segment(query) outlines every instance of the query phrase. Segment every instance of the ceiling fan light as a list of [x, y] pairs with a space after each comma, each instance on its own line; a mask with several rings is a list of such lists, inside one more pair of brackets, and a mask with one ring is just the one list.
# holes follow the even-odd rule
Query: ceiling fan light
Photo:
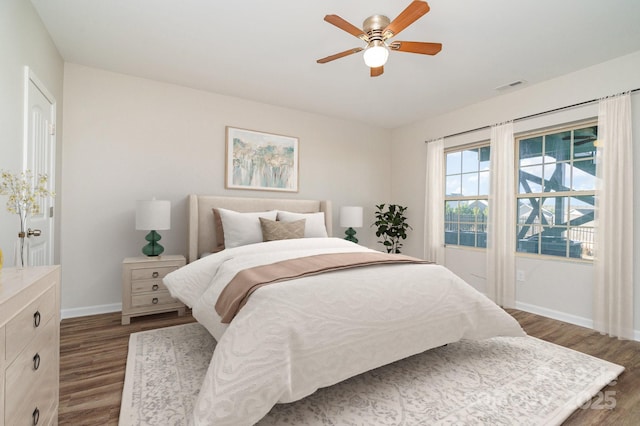
[[387, 61], [389, 55], [389, 51], [383, 41], [374, 40], [365, 50], [363, 55], [364, 61], [367, 66], [372, 68], [376, 68], [384, 65]]

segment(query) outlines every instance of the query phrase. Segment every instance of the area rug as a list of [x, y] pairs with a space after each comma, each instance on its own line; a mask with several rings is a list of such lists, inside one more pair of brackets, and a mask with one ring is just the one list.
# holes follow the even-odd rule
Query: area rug
[[[623, 371], [624, 367], [532, 337], [494, 338], [479, 342], [463, 341], [436, 348], [360, 375], [333, 386], [321, 389], [308, 397], [293, 403], [276, 405], [258, 424], [265, 425], [478, 425], [547, 425], [560, 424], [574, 411], [580, 408]], [[119, 425], [185, 425], [208, 367], [216, 342], [200, 324], [194, 323], [131, 334]]]

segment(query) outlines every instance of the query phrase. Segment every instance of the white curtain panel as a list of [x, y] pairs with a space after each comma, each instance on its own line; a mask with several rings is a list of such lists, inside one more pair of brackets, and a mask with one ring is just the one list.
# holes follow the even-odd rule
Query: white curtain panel
[[444, 139], [441, 138], [427, 143], [426, 178], [425, 203], [425, 220], [424, 259], [440, 264], [444, 264], [444, 164]]
[[633, 217], [634, 213], [633, 196], [633, 165], [630, 93], [600, 100], [598, 120], [598, 140], [596, 173], [597, 177], [595, 228], [594, 328], [602, 333], [621, 338], [633, 339]]
[[499, 305], [509, 309], [515, 307], [515, 253], [516, 249], [515, 198], [515, 155], [513, 122], [493, 126], [491, 130], [490, 161], [490, 184], [487, 235], [487, 296]]

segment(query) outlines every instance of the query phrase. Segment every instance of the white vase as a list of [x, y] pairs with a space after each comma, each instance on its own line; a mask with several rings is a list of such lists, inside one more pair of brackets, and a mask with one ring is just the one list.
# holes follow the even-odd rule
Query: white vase
[[20, 232], [17, 239], [15, 243], [14, 256], [14, 264], [17, 269], [23, 269], [28, 266], [29, 262], [30, 248], [30, 242], [25, 233], [24, 232]]

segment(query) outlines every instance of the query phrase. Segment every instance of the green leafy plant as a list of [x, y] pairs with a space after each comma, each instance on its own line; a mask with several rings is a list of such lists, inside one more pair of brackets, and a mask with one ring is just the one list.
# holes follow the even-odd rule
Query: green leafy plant
[[371, 225], [377, 227], [376, 236], [383, 239], [377, 241], [384, 245], [388, 253], [401, 253], [400, 249], [402, 246], [401, 240], [407, 239], [407, 230], [412, 228], [406, 221], [404, 214], [408, 207], [406, 207], [390, 203], [385, 211], [386, 204], [376, 205], [375, 222]]

